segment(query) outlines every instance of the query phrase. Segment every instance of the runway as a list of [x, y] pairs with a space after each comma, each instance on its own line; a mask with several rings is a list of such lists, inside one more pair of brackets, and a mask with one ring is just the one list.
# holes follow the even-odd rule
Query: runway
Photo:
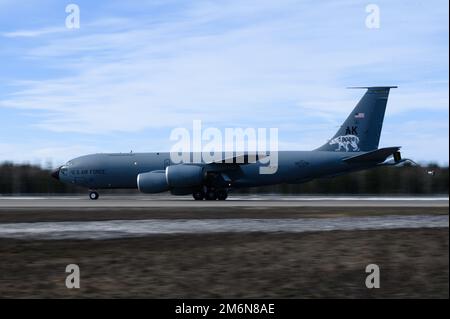
[[417, 216], [397, 216], [363, 217], [310, 218], [260, 219], [250, 219], [246, 218], [236, 219], [179, 219], [165, 220], [161, 219], [92, 221], [82, 222], [53, 222], [19, 223], [0, 224], [0, 238], [25, 239], [55, 239], [59, 240], [75, 239], [79, 240], [90, 239], [108, 239], [134, 237], [142, 237], [150, 235], [185, 234], [246, 233], [277, 233], [281, 232], [294, 233], [342, 230], [403, 229], [418, 228], [440, 228], [449, 226], [449, 219], [448, 215], [431, 216], [427, 215]]
[[228, 201], [195, 201], [189, 196], [179, 197], [163, 195], [145, 196], [108, 195], [94, 201], [84, 196], [54, 196], [0, 197], [0, 238], [87, 239], [104, 239], [165, 234], [189, 234], [239, 232], [295, 232], [341, 230], [448, 227], [449, 197], [365, 197], [281, 196], [270, 195], [232, 196]]
[[310, 196], [248, 195], [232, 195], [225, 201], [194, 201], [191, 196], [181, 196], [159, 195], [146, 196], [138, 195], [134, 196], [114, 195], [106, 195], [95, 201], [89, 199], [85, 196], [0, 196], [0, 209], [5, 208], [119, 208], [135, 208], [168, 207], [198, 208], [213, 207], [259, 207], [263, 208], [268, 207], [449, 207], [449, 198], [441, 196], [437, 197], [388, 197], [360, 196], [353, 197], [347, 196], [338, 197]]

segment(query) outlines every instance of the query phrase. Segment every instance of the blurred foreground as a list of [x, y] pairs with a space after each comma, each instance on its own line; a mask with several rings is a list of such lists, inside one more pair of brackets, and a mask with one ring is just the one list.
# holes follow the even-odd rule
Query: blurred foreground
[[[428, 229], [349, 231], [339, 231], [304, 233], [258, 233], [182, 235], [162, 235], [137, 238], [105, 240], [30, 241], [2, 239], [0, 247], [0, 297], [48, 297], [71, 298], [87, 297], [158, 298], [270, 298], [327, 298], [331, 297], [354, 298], [401, 298], [449, 298], [449, 244], [448, 228]], [[65, 266], [72, 263], [78, 264], [81, 271], [81, 289], [67, 289], [65, 285]], [[368, 290], [365, 285], [365, 267], [373, 262], [380, 267], [381, 288]]]
[[[374, 298], [389, 297], [449, 298], [449, 254], [448, 202], [426, 208], [421, 201], [416, 207], [406, 200], [402, 206], [389, 206], [389, 201], [380, 207], [344, 206], [345, 202], [336, 206], [300, 206], [285, 207], [279, 206], [258, 206], [256, 201], [253, 206], [211, 207], [88, 207], [0, 208], [0, 221], [4, 238], [0, 238], [0, 297], [19, 297], [98, 298], [102, 297], [145, 298], [237, 298], [246, 297], [301, 298], [332, 297], [355, 298], [367, 297]], [[369, 289], [365, 287], [366, 265], [377, 263], [381, 272], [381, 289]], [[81, 289], [67, 289], [65, 285], [67, 264], [78, 264], [81, 272]], [[127, 231], [123, 227], [131, 224], [134, 238], [119, 236], [115, 238], [98, 236], [96, 240], [85, 239], [99, 231]], [[368, 225], [373, 219], [386, 221], [378, 229], [357, 229], [365, 217]], [[215, 230], [207, 227], [201, 231], [186, 233], [184, 224], [189, 226], [189, 222], [199, 225], [214, 224]], [[158, 225], [171, 222], [179, 229], [177, 233], [163, 234]], [[431, 219], [429, 224], [414, 224], [418, 220], [426, 221], [427, 216], [445, 220], [436, 226]], [[45, 234], [55, 234], [51, 240], [42, 240], [42, 223], [47, 221]], [[272, 219], [275, 224], [283, 221], [295, 229], [270, 227]], [[138, 231], [150, 223], [156, 229], [151, 235]], [[409, 218], [411, 225], [397, 226], [395, 220]], [[73, 229], [64, 229], [63, 236], [56, 235], [64, 225], [75, 225]], [[322, 231], [314, 231], [308, 226], [321, 225]], [[231, 221], [233, 229], [223, 230]], [[18, 236], [13, 238], [9, 234], [12, 230]], [[267, 227], [260, 228], [262, 220]], [[424, 227], [406, 229], [398, 227]], [[282, 201], [271, 204], [283, 205]]]

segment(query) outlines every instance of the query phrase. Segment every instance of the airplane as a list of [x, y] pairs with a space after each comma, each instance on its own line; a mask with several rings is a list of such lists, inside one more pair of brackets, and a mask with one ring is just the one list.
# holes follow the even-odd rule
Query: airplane
[[[143, 193], [159, 193], [169, 191], [174, 195], [192, 195], [195, 200], [225, 200], [230, 189], [263, 186], [285, 183], [293, 184], [306, 182], [316, 178], [331, 177], [355, 171], [390, 165], [399, 165], [411, 159], [401, 159], [400, 146], [378, 148], [388, 98], [390, 90], [397, 86], [375, 86], [371, 87], [355, 87], [367, 90], [364, 95], [332, 138], [322, 146], [310, 151], [278, 151], [278, 166], [275, 174], [260, 174], [261, 158], [245, 152], [241, 159], [234, 158], [218, 161], [206, 162], [202, 160], [194, 163], [172, 163], [169, 152], [143, 153], [107, 153], [86, 155], [71, 160], [51, 173], [51, 176], [63, 182], [78, 185], [89, 189], [89, 198], [96, 201], [99, 197], [97, 190], [104, 189], [137, 189]], [[193, 159], [193, 153], [189, 154]]]

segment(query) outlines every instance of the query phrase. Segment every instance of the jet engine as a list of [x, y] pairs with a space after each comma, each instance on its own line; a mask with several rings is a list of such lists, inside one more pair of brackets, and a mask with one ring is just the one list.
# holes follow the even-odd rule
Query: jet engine
[[180, 164], [178, 165], [167, 166], [166, 170], [157, 170], [139, 174], [137, 177], [137, 185], [140, 192], [147, 193], [158, 193], [166, 191], [170, 189], [183, 189], [185, 190], [189, 188], [202, 185], [206, 176], [206, 172], [204, 168], [199, 166], [193, 165]]
[[158, 193], [163, 192], [169, 190], [169, 186], [166, 181], [165, 170], [158, 170], [139, 174], [137, 177], [137, 185], [140, 192], [147, 193]]
[[179, 164], [181, 165], [174, 165], [166, 167], [166, 180], [168, 185], [172, 188], [183, 188], [201, 185], [206, 177], [204, 168], [199, 166], [193, 165]]

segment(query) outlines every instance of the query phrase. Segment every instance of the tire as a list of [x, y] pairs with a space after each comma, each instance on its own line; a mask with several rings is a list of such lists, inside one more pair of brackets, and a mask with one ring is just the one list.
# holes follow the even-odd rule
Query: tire
[[214, 191], [207, 191], [205, 195], [205, 199], [208, 200], [216, 200], [217, 198], [217, 193]]
[[89, 194], [89, 198], [92, 200], [97, 200], [99, 198], [99, 194], [96, 192], [90, 192]]
[[228, 195], [227, 191], [225, 190], [220, 190], [217, 192], [217, 196], [218, 200], [226, 200]]
[[203, 200], [205, 197], [205, 193], [202, 191], [195, 191], [193, 194], [193, 198], [196, 200]]

